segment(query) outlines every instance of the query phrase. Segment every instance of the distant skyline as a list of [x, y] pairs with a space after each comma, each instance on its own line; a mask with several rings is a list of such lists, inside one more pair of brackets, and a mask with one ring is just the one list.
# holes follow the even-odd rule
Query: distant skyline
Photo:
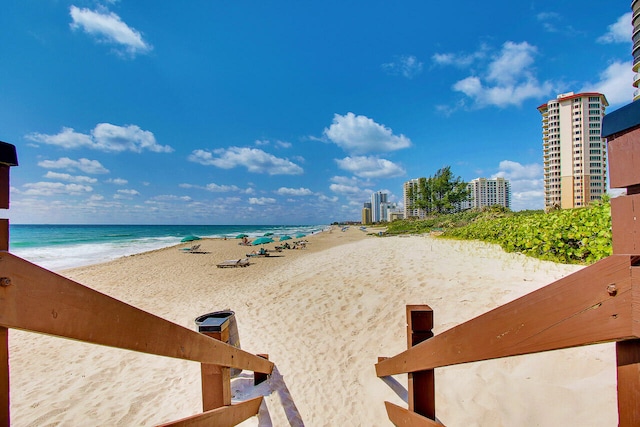
[[385, 2], [224, 2], [196, 0], [182, 3], [121, 0], [92, 1], [10, 0], [3, 5], [0, 81], [0, 140], [16, 145], [20, 166], [11, 169], [11, 209], [1, 214], [15, 223], [211, 224], [317, 224], [360, 219], [362, 207], [376, 190], [388, 193], [390, 202], [402, 204], [402, 183], [414, 178], [429, 177], [445, 165], [463, 179], [503, 177], [511, 181], [512, 209], [543, 209], [541, 116], [536, 108], [562, 92], [601, 92], [607, 97], [609, 113], [633, 101], [630, 0], [542, 2], [487, 1], [432, 4], [414, 0], [394, 4]]

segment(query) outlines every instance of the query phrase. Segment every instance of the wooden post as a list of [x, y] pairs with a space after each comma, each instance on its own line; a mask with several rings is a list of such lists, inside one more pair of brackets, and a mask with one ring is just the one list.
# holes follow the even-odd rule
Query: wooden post
[[0, 404], [0, 426], [10, 426], [10, 413], [9, 409], [10, 407], [9, 370], [8, 337], [8, 329], [0, 326], [0, 394], [2, 397], [2, 401]]
[[[231, 404], [230, 375], [230, 368], [211, 364], [201, 364], [202, 391], [203, 407], [203, 411], [207, 411]], [[229, 328], [225, 326], [221, 332], [202, 332], [203, 334], [226, 343], [229, 339]]]
[[[10, 426], [10, 399], [9, 366], [8, 329], [0, 326], [0, 426]], [[10, 167], [18, 165], [15, 147], [14, 145], [0, 141], [0, 209], [8, 209], [10, 196]], [[9, 251], [9, 221], [6, 219], [0, 219], [0, 251]], [[0, 286], [4, 286], [2, 279], [3, 276], [0, 272]]]
[[640, 339], [621, 341], [616, 343], [618, 396], [619, 427], [634, 427], [640, 425], [640, 392], [640, 386], [639, 382], [640, 374]]
[[[9, 411], [10, 401], [9, 366], [8, 335], [8, 329], [0, 326], [0, 414], [0, 426], [9, 426], [10, 422], [10, 415]], [[0, 219], [0, 251], [8, 251], [9, 243], [9, 221], [6, 219]], [[0, 269], [0, 272], [4, 272], [4, 269]]]
[[[636, 255], [640, 254], [640, 222], [638, 205], [640, 201], [640, 101], [636, 101], [605, 116], [603, 120], [601, 136], [607, 140], [610, 182], [611, 188], [626, 188], [626, 195], [612, 199], [611, 204], [612, 230], [612, 245], [614, 254], [627, 254]], [[618, 402], [619, 426], [640, 426], [640, 338], [616, 342]]]
[[[408, 374], [408, 386], [409, 410], [426, 417], [435, 420], [435, 386], [434, 369], [415, 372]], [[408, 348], [412, 347], [432, 337], [433, 337], [433, 310], [427, 305], [406, 305], [407, 325], [407, 340]]]
[[[254, 386], [256, 386], [267, 380], [269, 376], [269, 374], [264, 373], [254, 372]], [[269, 355], [267, 354], [257, 354], [257, 356], [261, 357], [267, 360], [269, 360]]]

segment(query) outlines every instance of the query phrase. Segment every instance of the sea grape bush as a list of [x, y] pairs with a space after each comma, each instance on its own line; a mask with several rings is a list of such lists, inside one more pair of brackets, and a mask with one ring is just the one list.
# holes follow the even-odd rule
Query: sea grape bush
[[488, 219], [481, 217], [466, 226], [447, 230], [445, 235], [458, 238], [482, 240], [498, 244], [507, 252], [518, 252], [541, 259], [564, 263], [590, 264], [608, 256], [612, 253], [610, 202], [599, 202], [585, 208], [559, 210], [547, 213], [505, 216], [501, 218]]
[[557, 210], [547, 213], [539, 211], [511, 212], [505, 209], [491, 208], [480, 211], [471, 211], [458, 214], [436, 217], [421, 221], [399, 221], [389, 225], [388, 234], [412, 232], [413, 233], [427, 232], [435, 228], [441, 228], [445, 231], [441, 237], [480, 240], [498, 244], [507, 252], [517, 252], [541, 259], [570, 264], [591, 264], [612, 254], [610, 203], [606, 200], [591, 205], [585, 208]]

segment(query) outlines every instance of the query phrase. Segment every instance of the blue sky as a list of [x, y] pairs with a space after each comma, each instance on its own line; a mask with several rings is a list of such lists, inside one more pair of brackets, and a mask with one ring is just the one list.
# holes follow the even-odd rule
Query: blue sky
[[607, 96], [610, 112], [632, 101], [630, 0], [486, 1], [431, 2], [419, 1], [208, 1], [166, 2], [122, 0], [110, 1], [11, 0], [3, 3], [0, 50], [0, 139], [17, 146], [20, 166], [11, 169], [11, 209], [2, 214], [14, 223], [252, 224], [321, 224], [343, 220], [359, 220], [362, 206], [374, 191], [386, 191], [391, 201], [401, 202], [403, 181], [431, 175], [445, 165], [463, 179], [503, 176], [511, 180], [514, 210], [543, 208], [541, 120], [537, 107], [563, 92], [600, 91]]

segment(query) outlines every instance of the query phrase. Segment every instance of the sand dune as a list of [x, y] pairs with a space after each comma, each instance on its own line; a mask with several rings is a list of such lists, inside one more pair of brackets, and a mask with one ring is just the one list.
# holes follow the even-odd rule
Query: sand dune
[[[123, 258], [112, 262], [63, 272], [67, 277], [194, 330], [194, 319], [203, 313], [228, 308], [235, 310], [242, 349], [255, 353], [269, 353], [305, 426], [389, 426], [384, 406], [384, 399], [403, 406], [402, 398], [384, 381], [376, 377], [374, 367], [378, 356], [393, 356], [406, 348], [405, 304], [428, 304], [434, 309], [436, 334], [580, 269], [536, 260], [516, 254], [505, 254], [496, 246], [473, 242], [449, 241], [422, 236], [375, 238], [353, 228], [344, 233], [338, 229], [308, 237], [308, 249], [284, 251], [277, 257], [251, 259], [250, 267], [219, 269], [214, 265], [222, 260], [243, 257], [248, 250], [235, 241], [203, 240], [201, 248], [207, 254], [186, 254], [171, 248]], [[129, 352], [16, 331], [10, 331], [12, 421], [14, 425], [151, 425], [193, 415], [201, 410], [199, 365], [192, 363]], [[596, 346], [471, 364], [437, 370], [437, 416], [449, 426], [617, 425], [614, 346]], [[279, 395], [272, 393], [265, 399], [271, 426], [290, 425]], [[398, 386], [406, 387], [406, 375], [394, 378]], [[258, 425], [258, 418], [251, 418], [242, 425]], [[239, 397], [245, 392], [239, 383], [234, 387]]]

